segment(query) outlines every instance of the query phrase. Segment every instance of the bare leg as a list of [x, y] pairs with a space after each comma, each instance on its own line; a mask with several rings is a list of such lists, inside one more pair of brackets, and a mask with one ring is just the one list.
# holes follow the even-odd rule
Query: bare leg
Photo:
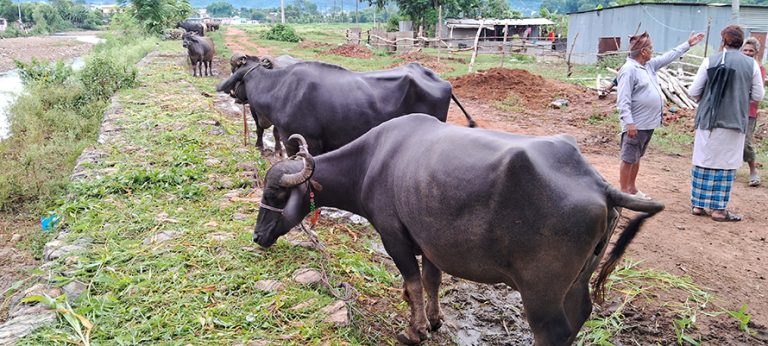
[[636, 178], [639, 170], [640, 162], [632, 163], [628, 163], [624, 161], [621, 161], [620, 166], [620, 185], [621, 191], [627, 193], [634, 194], [638, 192], [636, 185]]

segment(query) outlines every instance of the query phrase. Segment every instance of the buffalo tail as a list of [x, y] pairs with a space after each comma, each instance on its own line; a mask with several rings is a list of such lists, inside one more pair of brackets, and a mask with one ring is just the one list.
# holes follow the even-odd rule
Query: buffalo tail
[[619, 191], [614, 188], [610, 187], [608, 191], [609, 198], [615, 206], [643, 212], [630, 221], [620, 235], [608, 257], [602, 266], [597, 278], [593, 284], [593, 299], [597, 304], [601, 304], [604, 300], [605, 296], [605, 285], [608, 278], [617, 265], [627, 248], [639, 231], [645, 220], [651, 217], [664, 209], [664, 205], [660, 203], [650, 200], [641, 199]]
[[473, 128], [477, 126], [475, 121], [474, 120], [468, 113], [461, 104], [458, 100], [455, 94], [451, 93], [451, 96], [453, 100], [464, 114], [468, 122], [468, 127]]

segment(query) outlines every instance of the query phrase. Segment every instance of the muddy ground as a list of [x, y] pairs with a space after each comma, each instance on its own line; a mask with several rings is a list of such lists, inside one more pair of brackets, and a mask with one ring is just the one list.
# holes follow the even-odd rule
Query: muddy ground
[[[29, 62], [33, 58], [46, 61], [67, 60], [75, 58], [83, 55], [90, 50], [93, 44], [78, 41], [70, 37], [52, 36], [36, 37], [16, 38], [0, 39], [0, 72], [8, 71], [15, 68], [14, 59]], [[76, 35], [79, 33], [69, 33], [67, 35]], [[90, 35], [94, 33], [84, 33]]]
[[[639, 268], [650, 268], [682, 276], [690, 276], [696, 284], [716, 295], [715, 310], [737, 310], [744, 303], [752, 316], [749, 326], [755, 334], [751, 337], [738, 329], [738, 322], [726, 314], [711, 316], [699, 313], [692, 335], [700, 335], [703, 343], [723, 345], [768, 344], [768, 300], [765, 296], [768, 254], [768, 187], [750, 188], [746, 186], [746, 168], [740, 169], [729, 208], [746, 216], [740, 223], [720, 223], [690, 214], [690, 150], [675, 154], [667, 154], [652, 146], [644, 159], [638, 179], [639, 187], [653, 198], [666, 204], [666, 210], [649, 221], [629, 248], [627, 257], [642, 262]], [[456, 93], [481, 127], [529, 135], [570, 134], [577, 138], [581, 150], [598, 171], [612, 184], [618, 185], [618, 160], [619, 138], [616, 124], [607, 120], [615, 106], [615, 95], [600, 100], [595, 93], [579, 86], [546, 79], [522, 70], [493, 69], [451, 80]], [[530, 344], [532, 339], [518, 293], [500, 285], [481, 285], [445, 276], [441, 302], [447, 318], [444, 329], [434, 335], [430, 344], [497, 345]], [[637, 300], [625, 308], [627, 329], [616, 342], [623, 344], [675, 343], [677, 339], [673, 326], [674, 319], [665, 303], [686, 298], [674, 292], [654, 293], [655, 299]], [[684, 110], [667, 118], [683, 131], [692, 129], [693, 111]], [[269, 55], [269, 49], [241, 39], [234, 41], [228, 38], [228, 46]], [[623, 297], [615, 292], [602, 309], [596, 307], [595, 314], [607, 314]], [[416, 61], [438, 70], [443, 66], [418, 53], [403, 62]], [[452, 103], [448, 122], [464, 125], [466, 121], [460, 111]], [[549, 102], [564, 97], [571, 104], [563, 109], [549, 108]], [[768, 132], [767, 126], [761, 123], [757, 136], [761, 138]]]

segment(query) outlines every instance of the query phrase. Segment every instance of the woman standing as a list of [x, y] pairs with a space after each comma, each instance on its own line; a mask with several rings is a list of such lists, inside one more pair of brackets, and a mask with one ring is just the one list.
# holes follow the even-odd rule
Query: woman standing
[[[759, 186], [761, 182], [759, 174], [758, 174], [755, 161], [756, 157], [755, 151], [752, 143], [754, 132], [756, 128], [757, 118], [759, 103], [758, 101], [751, 100], [749, 106], [749, 122], [747, 127], [747, 131], [743, 155], [743, 161], [747, 163], [750, 169], [749, 176], [748, 186], [753, 187]], [[741, 49], [742, 53], [753, 58], [757, 61], [761, 71], [761, 78], [765, 80], [766, 72], [764, 66], [760, 62], [760, 58], [756, 56], [760, 48], [760, 43], [756, 38], [751, 37], [746, 40]]]
[[727, 208], [736, 171], [741, 166], [741, 162], [748, 122], [749, 99], [759, 101], [765, 94], [759, 67], [756, 61], [738, 52], [744, 41], [744, 35], [740, 26], [730, 25], [721, 31], [722, 44], [720, 53], [703, 60], [689, 92], [692, 97], [699, 101], [695, 121], [696, 127], [692, 163], [692, 189], [691, 194], [692, 214], [705, 216], [707, 208], [712, 209], [711, 218], [716, 221], [741, 221], [743, 216], [730, 212]]

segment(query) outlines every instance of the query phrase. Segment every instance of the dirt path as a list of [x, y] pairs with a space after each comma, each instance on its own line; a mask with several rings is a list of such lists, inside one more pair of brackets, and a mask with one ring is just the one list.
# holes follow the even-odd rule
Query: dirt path
[[227, 30], [225, 34], [225, 43], [231, 52], [242, 52], [251, 55], [262, 56], [267, 55], [271, 55], [271, 49], [266, 47], [260, 47], [248, 39], [247, 33], [233, 26], [227, 26]]

